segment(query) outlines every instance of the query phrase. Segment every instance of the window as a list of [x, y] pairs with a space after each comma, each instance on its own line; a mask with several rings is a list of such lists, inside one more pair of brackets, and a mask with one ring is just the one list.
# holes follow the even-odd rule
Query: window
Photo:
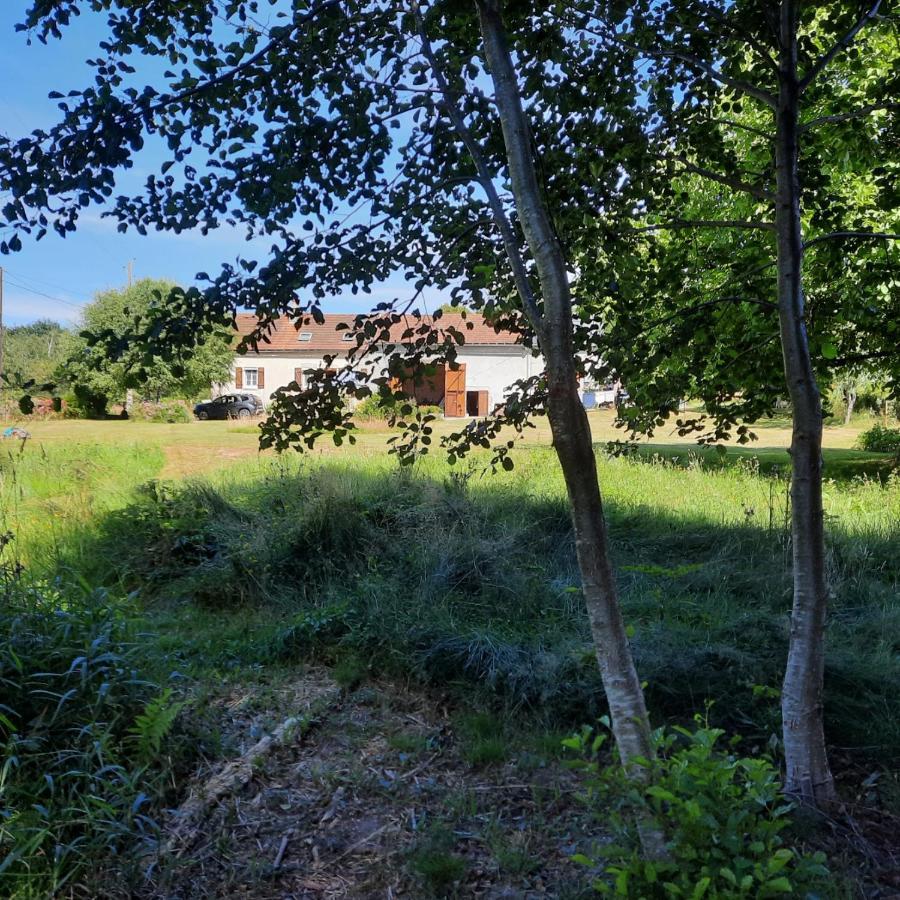
[[298, 335], [298, 341], [303, 342], [310, 342], [312, 339], [312, 332], [300, 332]]
[[350, 332], [344, 332], [342, 339], [345, 342], [349, 342], [355, 340], [355, 335]]
[[243, 386], [248, 389], [254, 389], [258, 387], [258, 369], [254, 368], [245, 368], [243, 371]]

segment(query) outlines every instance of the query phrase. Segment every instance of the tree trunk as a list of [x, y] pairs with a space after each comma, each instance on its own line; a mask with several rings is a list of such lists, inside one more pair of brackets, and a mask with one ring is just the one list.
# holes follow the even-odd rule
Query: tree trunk
[[776, 203], [778, 306], [785, 375], [793, 409], [791, 502], [792, 506], [793, 598], [789, 651], [782, 696], [783, 735], [786, 764], [786, 792], [817, 808], [831, 804], [835, 797], [834, 785], [827, 761], [823, 722], [824, 638], [828, 591], [826, 586], [821, 464], [822, 424], [821, 399], [812, 366], [806, 332], [802, 275], [803, 249], [800, 210], [799, 155], [799, 109], [800, 97], [797, 68], [797, 0], [783, 0], [781, 8], [779, 80], [779, 93], [776, 117]]
[[[612, 728], [624, 766], [638, 778], [642, 769], [631, 764], [635, 757], [652, 757], [649, 720], [622, 618], [609, 553], [608, 538], [589, 423], [578, 393], [573, 342], [572, 303], [565, 261], [539, 189], [531, 149], [531, 139], [508, 46], [498, 0], [481, 0], [477, 3], [488, 68], [492, 79], [508, 160], [512, 191], [522, 228], [536, 268], [544, 304], [544, 316], [536, 331], [547, 366], [548, 390], [548, 415], [555, 447], [565, 479], [571, 509], [582, 586], [603, 684], [610, 709]], [[657, 853], [659, 848], [649, 847], [649, 853]]]
[[856, 389], [850, 388], [845, 393], [845, 408], [844, 425], [846, 426], [850, 424], [857, 397]]

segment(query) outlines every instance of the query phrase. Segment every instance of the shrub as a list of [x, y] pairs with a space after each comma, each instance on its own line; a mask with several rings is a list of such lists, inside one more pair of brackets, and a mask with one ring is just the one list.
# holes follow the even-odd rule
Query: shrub
[[71, 417], [97, 418], [101, 419], [106, 417], [107, 411], [108, 399], [106, 395], [95, 391], [83, 384], [77, 384], [73, 387], [71, 395], [65, 397], [67, 408], [72, 410]]
[[[638, 763], [648, 769], [644, 785], [628, 779], [619, 763], [599, 771], [591, 760], [606, 738], [589, 727], [563, 743], [582, 755], [579, 764], [589, 772], [588, 792], [614, 812], [610, 819], [617, 842], [599, 849], [600, 861], [580, 854], [576, 860], [592, 867], [601, 862], [605, 872], [593, 884], [598, 893], [621, 897], [664, 898], [716, 898], [801, 896], [828, 875], [823, 854], [803, 855], [784, 845], [783, 833], [789, 825], [792, 806], [782, 798], [778, 771], [768, 758], [736, 756], [734, 739], [726, 750], [718, 747], [724, 731], [708, 727], [698, 715], [696, 731], [679, 727], [654, 734], [658, 758]], [[669, 858], [650, 862], [642, 856], [636, 824], [665, 834]]]
[[27, 589], [13, 581], [0, 601], [0, 684], [4, 703], [0, 707], [0, 811], [0, 847], [5, 848], [0, 863], [0, 895], [49, 896], [91, 867], [96, 877], [97, 858], [110, 856], [156, 828], [147, 811], [159, 771], [150, 762], [178, 711], [170, 696], [141, 675], [141, 654], [124, 616], [103, 591], [77, 593], [46, 587]]
[[859, 435], [858, 442], [860, 449], [873, 452], [893, 453], [900, 458], [900, 428], [891, 428], [877, 424]]
[[[383, 405], [377, 393], [366, 398], [357, 405], [354, 412], [355, 418], [370, 420], [387, 420], [393, 416], [412, 415], [417, 411], [423, 415], [428, 414], [438, 416], [443, 416], [443, 410], [437, 405], [417, 404], [413, 399], [397, 400], [389, 398]], [[406, 407], [412, 411], [408, 413], [402, 412]]]
[[177, 424], [189, 423], [193, 421], [193, 417], [190, 411], [183, 402], [174, 400], [157, 403], [144, 402], [133, 406], [129, 416], [133, 419], [166, 424]]

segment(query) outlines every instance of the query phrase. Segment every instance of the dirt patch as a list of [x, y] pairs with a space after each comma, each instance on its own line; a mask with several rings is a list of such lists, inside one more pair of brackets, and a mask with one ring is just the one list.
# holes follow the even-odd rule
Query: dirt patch
[[[451, 897], [507, 898], [588, 896], [585, 871], [569, 860], [583, 846], [591, 826], [586, 810], [574, 800], [575, 777], [559, 763], [518, 754], [505, 761], [477, 766], [466, 760], [466, 738], [456, 731], [450, 713], [432, 700], [389, 683], [369, 684], [349, 694], [339, 690], [325, 673], [312, 672], [280, 694], [278, 704], [248, 716], [236, 715], [233, 697], [221, 705], [228, 728], [248, 733], [235, 758], [198, 774], [186, 802], [166, 821], [161, 853], [142, 896], [149, 898], [334, 898]], [[290, 723], [288, 727], [270, 728], [260, 737], [259, 721]], [[279, 733], [260, 753], [260, 741]]]

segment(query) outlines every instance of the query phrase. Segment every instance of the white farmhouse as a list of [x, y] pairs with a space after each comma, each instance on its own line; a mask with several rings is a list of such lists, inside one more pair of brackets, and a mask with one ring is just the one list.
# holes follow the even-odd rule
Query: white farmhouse
[[[439, 405], [447, 416], [485, 416], [503, 402], [513, 382], [543, 372], [543, 360], [514, 334], [496, 331], [479, 315], [469, 312], [464, 319], [460, 314], [446, 313], [438, 323], [442, 329], [453, 326], [465, 335], [465, 342], [458, 353], [459, 370], [451, 370], [439, 365], [437, 375], [415, 388], [416, 399], [421, 403]], [[295, 381], [303, 387], [305, 371], [324, 368], [324, 356], [335, 356], [333, 366], [336, 370], [356, 342], [345, 327], [353, 324], [353, 316], [329, 314], [322, 325], [311, 321], [300, 326], [290, 317], [281, 317], [269, 333], [270, 343], [259, 343], [258, 352], [248, 352], [235, 357], [230, 383], [220, 386], [220, 393], [239, 392], [256, 395], [267, 405], [275, 390]], [[236, 319], [240, 334], [249, 334], [257, 324], [256, 316], [240, 313]]]

